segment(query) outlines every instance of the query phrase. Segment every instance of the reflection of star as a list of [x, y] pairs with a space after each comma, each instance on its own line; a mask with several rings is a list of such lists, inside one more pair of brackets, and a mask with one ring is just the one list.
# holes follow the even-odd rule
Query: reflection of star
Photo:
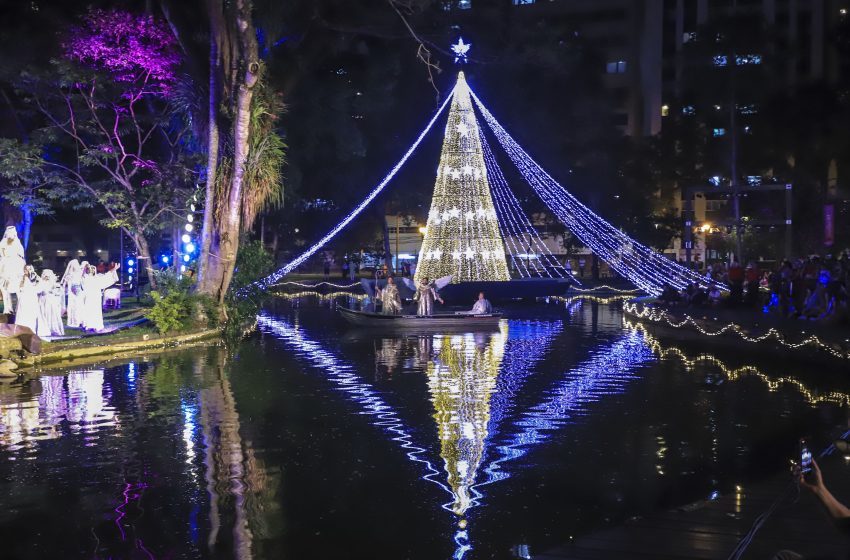
[[455, 180], [459, 179], [461, 174], [460, 175], [460, 171], [457, 169], [453, 169], [450, 173], [451, 178]]
[[451, 252], [454, 259], [460, 259], [461, 255], [462, 254], [458, 251]]
[[457, 125], [457, 130], [461, 137], [467, 137], [467, 136], [469, 132], [469, 128], [467, 124], [461, 120], [461, 124]]
[[472, 259], [474, 257], [475, 253], [471, 248], [468, 248], [465, 253], [465, 254], [468, 259]]
[[484, 258], [488, 258], [490, 255], [490, 251], [486, 250], [482, 251], [482, 257]]
[[471, 211], [467, 211], [465, 215], [467, 220], [472, 220], [474, 217], [475, 213]]
[[442, 250], [438, 250], [440, 249], [436, 250], [435, 249], [434, 254], [435, 258], [439, 259], [443, 253]]
[[473, 175], [473, 168], [471, 165], [467, 165], [462, 168], [464, 175]]
[[451, 217], [455, 218], [459, 217], [460, 214], [460, 210], [457, 208], [452, 208], [450, 211], [450, 213]]
[[456, 44], [452, 45], [451, 49], [456, 55], [455, 59], [455, 63], [467, 61], [468, 52], [471, 46], [471, 43], [468, 44], [464, 43], [461, 36]]
[[443, 213], [442, 216], [443, 221], [446, 221], [450, 219], [451, 218], [451, 214], [447, 211]]

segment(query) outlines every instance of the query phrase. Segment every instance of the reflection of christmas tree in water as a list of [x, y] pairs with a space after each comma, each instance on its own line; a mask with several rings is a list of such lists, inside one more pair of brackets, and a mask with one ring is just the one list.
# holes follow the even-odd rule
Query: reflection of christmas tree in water
[[484, 280], [505, 281], [510, 279], [501, 235], [487, 177], [478, 126], [464, 74], [460, 71], [447, 122], [435, 187], [424, 238], [420, 251], [416, 273], [416, 280], [426, 277], [433, 279], [453, 274], [453, 282]]
[[485, 441], [488, 435], [487, 427], [490, 417], [490, 400], [494, 391], [507, 337], [507, 325], [503, 325], [500, 333], [434, 337], [435, 357], [427, 369], [429, 390], [434, 408], [440, 442], [440, 454], [444, 461], [449, 486], [454, 496], [452, 511], [462, 517], [472, 504], [470, 492], [483, 456]]

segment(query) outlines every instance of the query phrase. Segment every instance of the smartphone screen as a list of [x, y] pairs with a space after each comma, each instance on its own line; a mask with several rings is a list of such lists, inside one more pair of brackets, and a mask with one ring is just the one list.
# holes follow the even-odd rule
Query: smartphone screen
[[812, 455], [808, 447], [806, 439], [801, 439], [800, 443], [801, 471], [804, 475], [812, 471]]

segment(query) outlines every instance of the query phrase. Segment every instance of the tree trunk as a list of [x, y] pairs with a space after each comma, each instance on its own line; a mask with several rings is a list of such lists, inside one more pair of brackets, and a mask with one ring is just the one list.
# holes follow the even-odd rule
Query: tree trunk
[[156, 281], [153, 271], [153, 264], [151, 260], [151, 256], [148, 243], [146, 239], [143, 235], [137, 235], [129, 234], [133, 240], [137, 250], [137, 264], [140, 271], [143, 265], [150, 283], [150, 287], [153, 291], [157, 288]]
[[[219, 201], [216, 195], [217, 189], [210, 190], [211, 184], [208, 180], [208, 192], [204, 220], [210, 220], [209, 233], [201, 243], [208, 243], [208, 252], [204, 261], [205, 270], [200, 289], [216, 298], [219, 302], [223, 302], [232, 278], [238, 252], [242, 205], [244, 194], [244, 174], [249, 148], [251, 105], [254, 89], [259, 79], [260, 64], [255, 29], [252, 18], [252, 4], [250, 0], [235, 0], [235, 28], [240, 58], [241, 77], [236, 82], [236, 100], [234, 107], [233, 132], [232, 136], [234, 148], [231, 181]], [[217, 208], [221, 208], [221, 220], [215, 220], [212, 214]], [[214, 28], [219, 21], [217, 13], [210, 12]], [[210, 111], [216, 109], [211, 100]], [[211, 49], [218, 43], [211, 43]]]
[[213, 232], [214, 201], [216, 190], [215, 185], [219, 161], [218, 93], [219, 83], [219, 75], [218, 30], [211, 19], [209, 73], [208, 128], [208, 152], [203, 220], [200, 253], [198, 268], [198, 282], [199, 290], [205, 293], [211, 293], [211, 286], [207, 283], [212, 256], [210, 252]]

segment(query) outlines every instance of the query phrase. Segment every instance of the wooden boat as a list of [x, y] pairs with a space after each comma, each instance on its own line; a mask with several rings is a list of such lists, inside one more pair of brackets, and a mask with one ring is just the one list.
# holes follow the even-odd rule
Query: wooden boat
[[437, 314], [429, 316], [407, 315], [386, 315], [379, 313], [360, 311], [338, 306], [337, 309], [343, 318], [351, 324], [362, 327], [376, 327], [414, 329], [425, 329], [488, 330], [496, 330], [502, 315], [498, 313], [475, 315], [465, 313], [445, 314]]

